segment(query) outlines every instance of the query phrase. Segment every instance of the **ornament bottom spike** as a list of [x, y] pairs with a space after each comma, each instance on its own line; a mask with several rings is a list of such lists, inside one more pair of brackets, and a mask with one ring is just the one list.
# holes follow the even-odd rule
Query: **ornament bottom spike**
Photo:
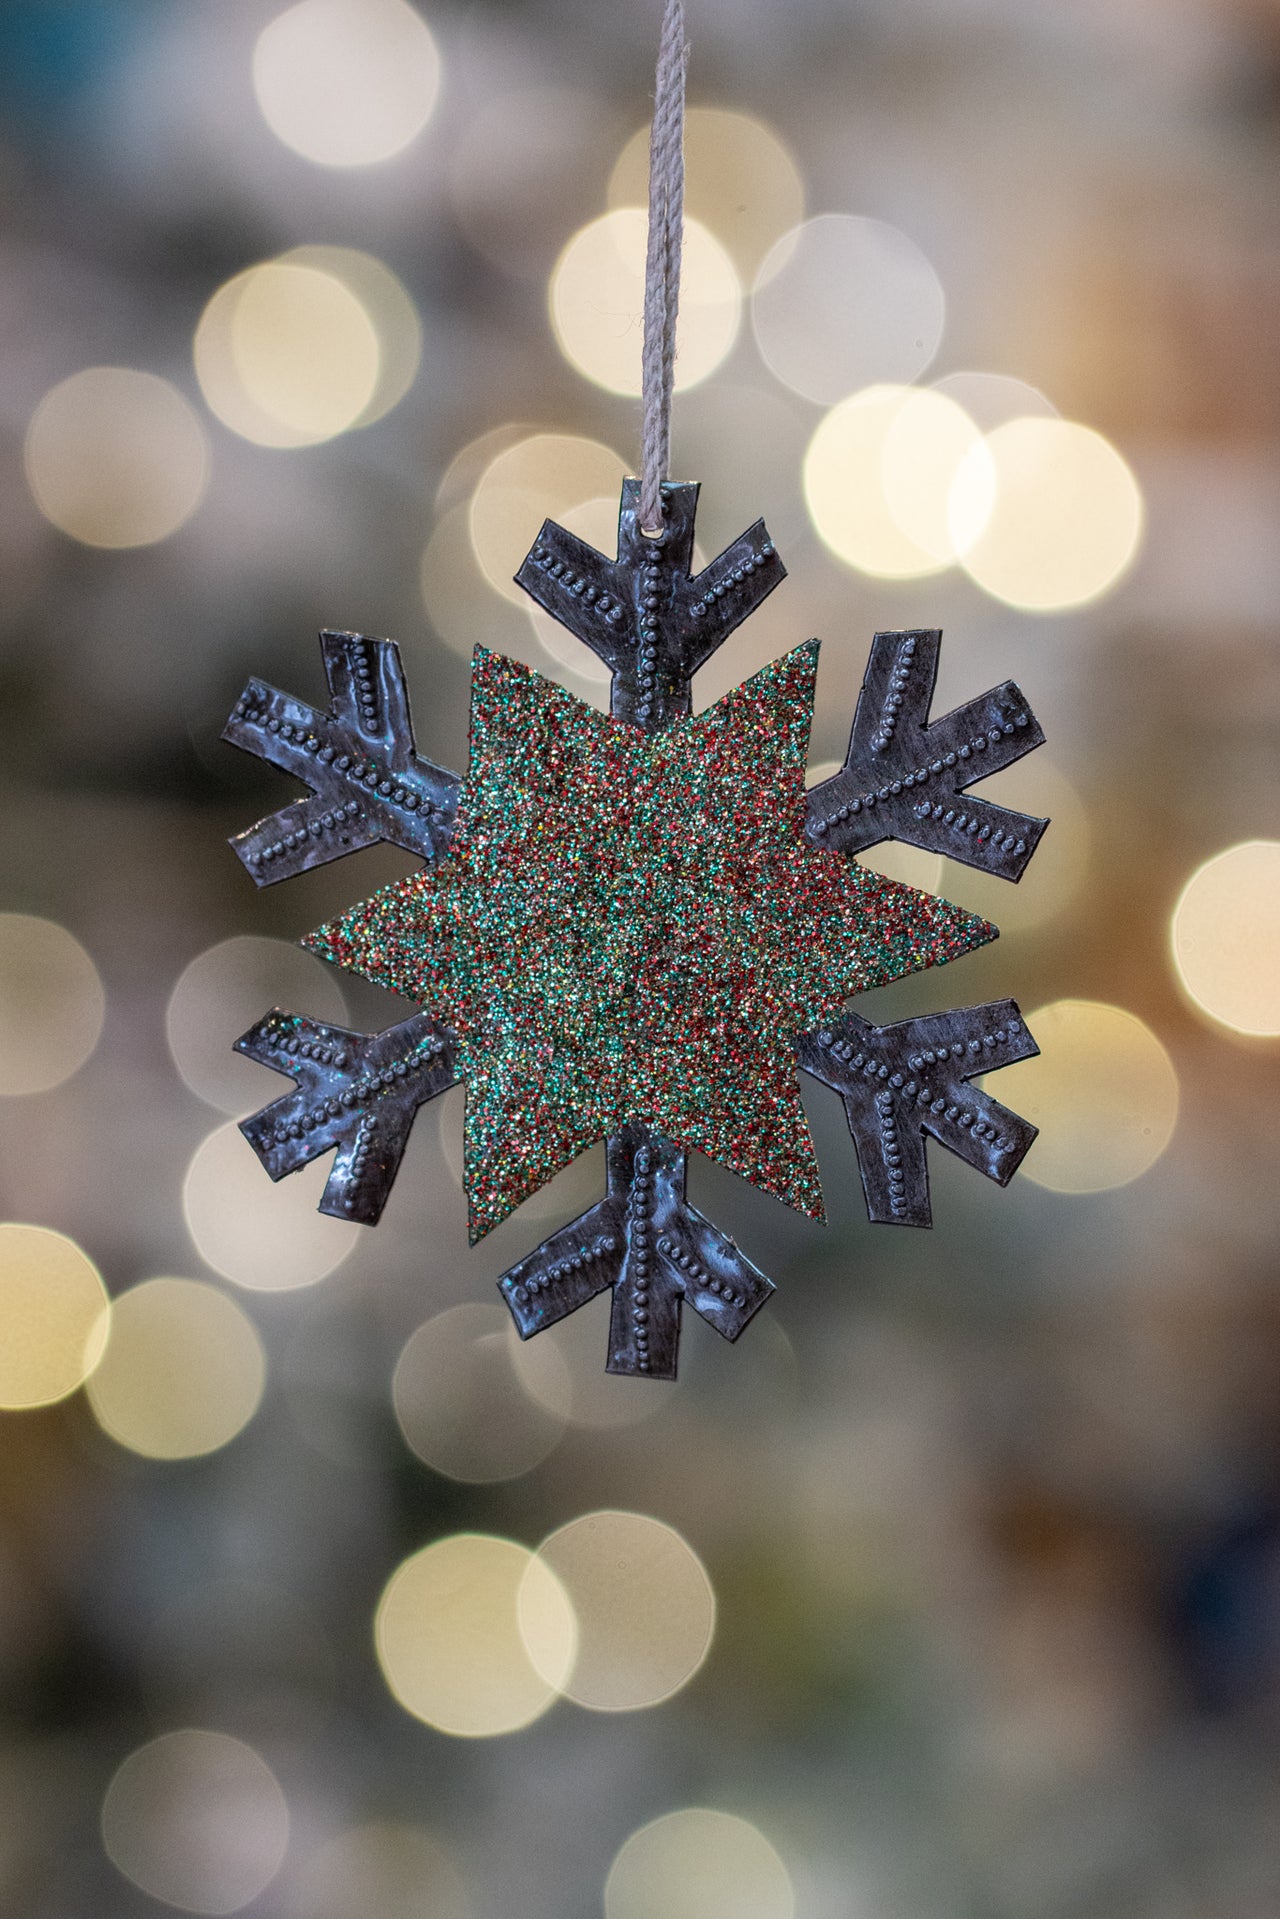
[[607, 1197], [512, 1268], [498, 1283], [523, 1339], [569, 1315], [608, 1287], [613, 1291], [607, 1371], [672, 1380], [676, 1378], [682, 1307], [686, 1303], [727, 1340], [734, 1341], [775, 1289], [727, 1237], [710, 1224], [685, 1198], [687, 1158], [673, 1143], [640, 1127], [630, 1127], [607, 1141]]

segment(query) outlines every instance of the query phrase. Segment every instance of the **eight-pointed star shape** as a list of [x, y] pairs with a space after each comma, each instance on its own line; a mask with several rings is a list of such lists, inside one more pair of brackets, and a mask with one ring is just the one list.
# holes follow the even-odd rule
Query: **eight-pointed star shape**
[[947, 902], [889, 880], [807, 840], [804, 778], [818, 649], [811, 641], [736, 689], [710, 710], [651, 733], [596, 711], [528, 668], [478, 647], [472, 681], [471, 755], [448, 856], [312, 934], [312, 949], [425, 1007], [457, 1036], [456, 1072], [467, 1081], [466, 1178], [473, 1241], [592, 1142], [639, 1124], [687, 1150], [697, 1148], [808, 1215], [823, 1217], [817, 1164], [799, 1093], [795, 1045], [856, 993], [985, 944], [996, 929]]

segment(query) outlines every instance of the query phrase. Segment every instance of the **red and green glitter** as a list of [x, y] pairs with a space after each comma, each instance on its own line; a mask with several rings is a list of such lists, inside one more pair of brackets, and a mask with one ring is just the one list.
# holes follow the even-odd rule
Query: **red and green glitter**
[[997, 929], [946, 901], [885, 878], [805, 839], [805, 778], [818, 652], [813, 641], [765, 669], [711, 708], [653, 735], [597, 711], [531, 669], [478, 647], [473, 667], [470, 758], [449, 855], [321, 928], [305, 943], [325, 957], [415, 1002], [452, 1027], [467, 1088], [465, 1178], [473, 1242], [588, 1146], [636, 1121], [688, 1150], [696, 1148], [808, 1216], [824, 1217], [817, 1162], [799, 1092], [794, 1050], [798, 1037], [835, 1018], [850, 996], [969, 951], [994, 938]]

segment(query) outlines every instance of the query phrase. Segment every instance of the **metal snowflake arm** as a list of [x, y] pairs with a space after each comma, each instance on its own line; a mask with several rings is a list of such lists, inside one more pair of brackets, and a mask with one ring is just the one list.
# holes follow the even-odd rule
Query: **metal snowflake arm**
[[665, 530], [659, 539], [646, 538], [638, 526], [639, 482], [630, 478], [622, 484], [617, 557], [611, 560], [552, 521], [545, 522], [537, 542], [515, 576], [518, 584], [603, 660], [612, 674], [611, 713], [654, 732], [691, 712], [691, 682], [694, 674], [786, 575], [761, 519], [697, 576], [692, 575], [695, 514], [699, 490], [695, 483], [664, 486]]
[[1038, 1054], [1038, 1049], [1012, 999], [875, 1026], [852, 1014], [799, 1042], [798, 1064], [842, 1096], [857, 1154], [869, 1217], [874, 1222], [928, 1227], [932, 1224], [925, 1142], [927, 1134], [1003, 1187], [1010, 1180], [1037, 1134], [1036, 1128], [969, 1083], [972, 1077]]
[[278, 1180], [335, 1147], [337, 1155], [318, 1210], [324, 1213], [370, 1225], [377, 1223], [398, 1170], [417, 1107], [455, 1083], [453, 1034], [425, 1013], [374, 1034], [360, 1034], [275, 1009], [235, 1043], [241, 1053], [295, 1079], [298, 1088], [241, 1123], [241, 1129], [273, 1180]]
[[399, 648], [392, 642], [349, 633], [326, 632], [319, 636], [333, 705], [324, 713], [254, 678], [247, 684], [221, 737], [299, 779], [311, 789], [311, 796], [271, 815], [230, 842], [258, 886], [276, 882], [384, 840], [428, 860], [439, 855], [448, 844], [456, 810], [459, 778], [417, 756]]
[[855, 714], [848, 753], [841, 771], [809, 792], [807, 830], [813, 843], [856, 854], [886, 839], [897, 839], [1014, 881], [1020, 878], [1048, 822], [963, 794], [966, 787], [1008, 766], [1044, 742], [1044, 735], [1017, 684], [1010, 680], [929, 725], [928, 716], [938, 670], [941, 630], [913, 630], [876, 634]]
[[607, 1142], [607, 1197], [512, 1268], [498, 1283], [523, 1339], [570, 1314], [609, 1286], [613, 1291], [607, 1371], [674, 1380], [676, 1376], [682, 1305], [686, 1302], [725, 1338], [734, 1341], [775, 1288], [686, 1198], [686, 1156], [668, 1140], [632, 1126]]

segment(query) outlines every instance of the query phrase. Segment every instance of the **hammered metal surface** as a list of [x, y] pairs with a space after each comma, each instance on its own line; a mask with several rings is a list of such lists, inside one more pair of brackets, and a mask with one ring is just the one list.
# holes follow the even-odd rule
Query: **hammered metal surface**
[[1044, 742], [1044, 735], [1019, 688], [1010, 680], [930, 724], [928, 717], [938, 670], [941, 630], [882, 632], [874, 638], [842, 771], [809, 791], [807, 831], [815, 844], [855, 854], [889, 838], [911, 844], [1010, 880], [1019, 880], [1048, 823], [966, 794], [966, 787], [1007, 767]]
[[417, 1107], [455, 1084], [453, 1035], [423, 1012], [382, 1032], [364, 1035], [275, 1009], [236, 1042], [237, 1051], [295, 1079], [296, 1089], [241, 1123], [241, 1130], [274, 1181], [336, 1148], [335, 1161], [318, 1210], [324, 1213], [370, 1225], [377, 1223], [398, 1170]]
[[447, 844], [457, 805], [459, 777], [420, 758], [416, 752], [406, 687], [397, 645], [351, 633], [324, 632], [320, 640], [333, 706], [324, 713], [254, 678], [246, 685], [221, 737], [301, 780], [313, 795], [271, 815], [230, 842], [258, 886], [279, 881], [381, 841], [394, 844], [426, 860], [436, 857]]
[[648, 538], [639, 530], [639, 481], [627, 478], [621, 493], [617, 556], [612, 560], [550, 520], [514, 578], [540, 605], [594, 652], [612, 672], [611, 714], [653, 732], [690, 713], [692, 676], [786, 575], [761, 519], [696, 576], [692, 575], [697, 483], [663, 486], [665, 529], [660, 538]]
[[841, 1095], [857, 1154], [869, 1218], [874, 1222], [928, 1227], [932, 1224], [925, 1137], [929, 1136], [1002, 1186], [1008, 1183], [1036, 1136], [1037, 1129], [970, 1083], [973, 1077], [1038, 1054], [1015, 1001], [1005, 1000], [875, 1027], [853, 1014], [799, 1042], [798, 1064]]
[[685, 1197], [687, 1158], [669, 1140], [632, 1126], [607, 1142], [607, 1197], [543, 1243], [498, 1281], [522, 1338], [528, 1338], [571, 1313], [610, 1286], [613, 1290], [607, 1371], [672, 1380], [676, 1377], [682, 1306], [686, 1302], [723, 1337], [733, 1342], [775, 1288]]

